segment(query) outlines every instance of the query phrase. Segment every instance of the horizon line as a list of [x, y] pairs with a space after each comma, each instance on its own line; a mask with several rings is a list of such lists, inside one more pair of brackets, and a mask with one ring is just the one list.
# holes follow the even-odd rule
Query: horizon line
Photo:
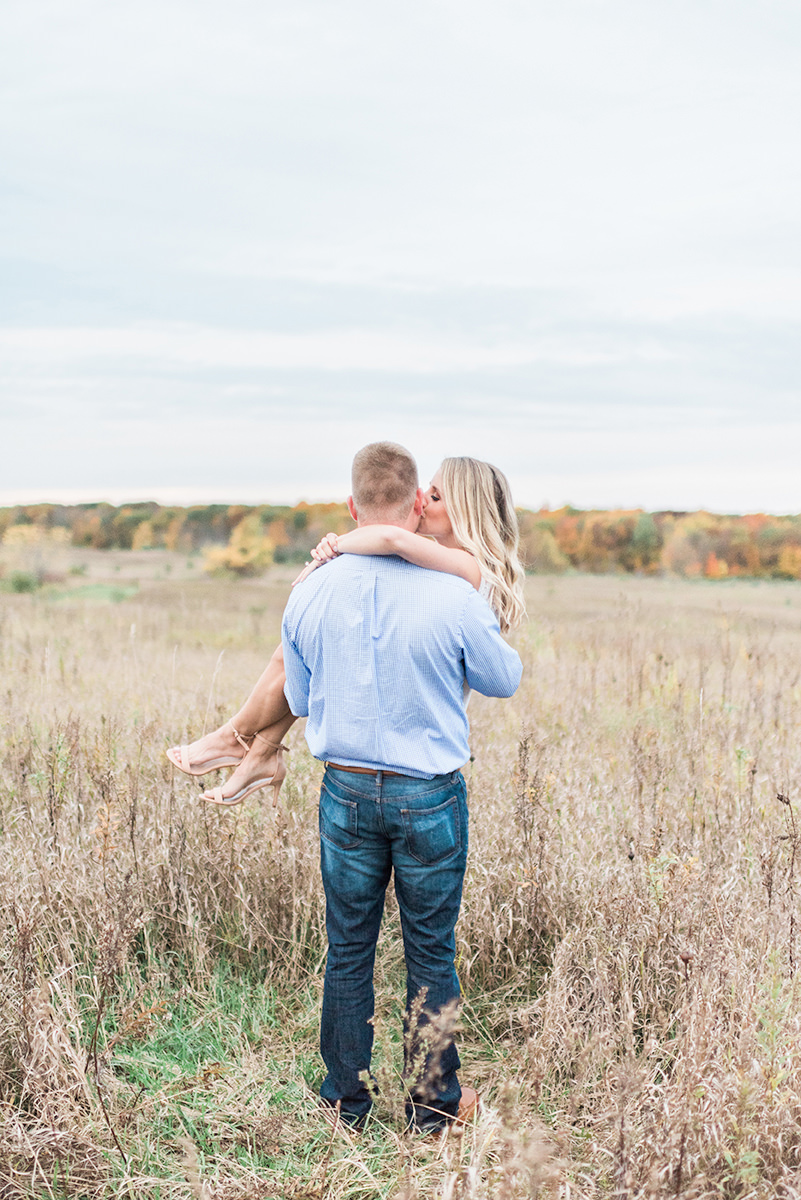
[[[91, 495], [81, 489], [58, 489], [45, 493], [32, 489], [0, 490], [0, 509], [52, 504], [68, 507], [83, 505], [108, 504], [114, 508], [151, 503], [163, 507], [201, 507], [216, 505], [257, 507], [264, 506], [295, 508], [304, 504], [346, 504], [346, 496], [339, 499], [321, 495], [313, 498], [293, 494], [293, 498], [266, 499], [260, 490], [248, 489], [237, 497], [203, 496], [184, 488], [157, 488], [150, 494], [131, 495], [127, 489], [102, 489], [102, 495]], [[726, 510], [709, 507], [664, 506], [649, 508], [642, 505], [578, 505], [566, 500], [555, 506], [546, 501], [537, 505], [515, 504], [517, 510], [531, 512], [555, 512], [568, 507], [578, 512], [639, 512], [651, 514], [672, 513], [687, 515], [702, 513], [718, 516], [743, 517], [763, 515], [777, 517], [801, 516], [801, 511], [779, 511], [770, 509]]]

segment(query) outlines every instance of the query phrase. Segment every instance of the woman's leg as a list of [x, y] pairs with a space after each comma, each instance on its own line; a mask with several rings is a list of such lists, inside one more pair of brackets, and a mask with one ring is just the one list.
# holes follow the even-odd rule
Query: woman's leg
[[[272, 780], [276, 773], [280, 759], [279, 750], [283, 737], [297, 718], [287, 708], [285, 716], [258, 732], [240, 763], [221, 787], [213, 790], [215, 803], [223, 803], [256, 781], [263, 781], [264, 787]], [[286, 771], [282, 766], [278, 783]], [[210, 799], [212, 792], [206, 792], [203, 798]]]
[[[208, 762], [226, 756], [240, 761], [244, 756], [244, 749], [236, 735], [249, 740], [258, 731], [271, 731], [264, 734], [270, 741], [279, 742], [294, 720], [287, 704], [283, 690], [285, 679], [282, 647], [280, 643], [245, 703], [231, 720], [189, 745], [180, 759], [196, 769]], [[177, 752], [180, 748], [174, 746], [173, 751]]]
[[291, 714], [284, 693], [285, 674], [282, 645], [280, 641], [278, 646], [245, 703], [231, 719], [231, 723], [243, 737], [248, 737], [275, 724]]
[[278, 749], [286, 733], [297, 718], [291, 713], [284, 694], [285, 673], [282, 646], [280, 642], [277, 648], [246, 702], [231, 719], [230, 724], [245, 738], [253, 737], [250, 747], [238, 766], [221, 787], [220, 798], [226, 800], [257, 780], [270, 780], [274, 775], [279, 762]]

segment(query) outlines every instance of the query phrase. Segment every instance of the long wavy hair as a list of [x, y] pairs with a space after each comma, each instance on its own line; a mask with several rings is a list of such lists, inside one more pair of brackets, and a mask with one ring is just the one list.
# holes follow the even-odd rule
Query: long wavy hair
[[457, 543], [462, 548], [475, 556], [484, 578], [490, 585], [489, 603], [498, 617], [501, 630], [505, 633], [519, 625], [524, 620], [526, 613], [523, 592], [524, 571], [519, 557], [519, 529], [508, 480], [500, 470], [486, 462], [467, 457], [445, 458], [440, 468], [442, 497], [445, 503]]

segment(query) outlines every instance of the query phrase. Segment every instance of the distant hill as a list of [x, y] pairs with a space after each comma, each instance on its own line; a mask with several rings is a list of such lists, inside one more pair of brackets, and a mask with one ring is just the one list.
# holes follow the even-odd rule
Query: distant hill
[[[760, 514], [729, 516], [702, 512], [588, 511], [567, 507], [556, 510], [519, 510], [523, 558], [529, 571], [551, 573], [574, 569], [596, 573], [673, 573], [681, 576], [720, 579], [730, 576], [791, 579], [801, 578], [801, 515], [775, 516]], [[42, 504], [0, 508], [0, 540], [6, 548], [55, 542], [99, 549], [144, 549], [162, 547], [183, 553], [205, 552], [207, 568], [253, 575], [271, 562], [301, 563], [308, 558], [308, 552], [327, 531], [343, 532], [353, 526], [345, 504], [300, 504], [296, 506], [203, 505], [182, 507], [143, 503], [115, 506], [103, 503], [72, 505]]]

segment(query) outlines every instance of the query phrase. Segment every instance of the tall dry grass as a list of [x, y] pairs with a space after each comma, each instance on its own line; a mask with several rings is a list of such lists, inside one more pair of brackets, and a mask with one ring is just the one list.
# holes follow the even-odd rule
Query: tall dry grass
[[[205, 1167], [153, 1170], [144, 1148], [160, 1096], [136, 1097], [116, 1056], [146, 1036], [180, 992], [202, 995], [222, 958], [237, 972], [253, 972], [286, 1001], [287, 1024], [260, 1053], [285, 1058], [287, 1076], [303, 1082], [299, 1047], [312, 1048], [324, 942], [315, 812], [319, 771], [294, 728], [290, 775], [278, 813], [257, 800], [222, 815], [197, 803], [198, 782], [173, 776], [162, 748], [230, 712], [274, 643], [286, 585], [155, 584], [125, 603], [103, 607], [39, 596], [1, 596], [2, 722], [0, 808], [0, 1195], [33, 1195], [174, 1194], [440, 1197], [599, 1196], [801, 1196], [801, 1049], [798, 996], [801, 730], [801, 590], [793, 585], [712, 585], [578, 578], [530, 580], [531, 625], [517, 638], [527, 671], [513, 702], [471, 701], [474, 761], [468, 769], [471, 812], [470, 866], [458, 935], [465, 1077], [479, 1086], [487, 1103], [479, 1124], [433, 1151], [409, 1145], [389, 1123], [380, 1139], [327, 1141], [302, 1180], [246, 1170], [222, 1147]], [[401, 963], [391, 904], [379, 979], [378, 1042], [389, 1062]], [[229, 1078], [225, 1110], [233, 1124], [269, 1145], [277, 1106], [251, 1090], [245, 1100]], [[281, 1137], [302, 1151], [314, 1123], [310, 1098], [298, 1122], [287, 1116]], [[254, 1062], [242, 1055], [242, 1088]], [[223, 1083], [206, 1081], [221, 1104]]]

